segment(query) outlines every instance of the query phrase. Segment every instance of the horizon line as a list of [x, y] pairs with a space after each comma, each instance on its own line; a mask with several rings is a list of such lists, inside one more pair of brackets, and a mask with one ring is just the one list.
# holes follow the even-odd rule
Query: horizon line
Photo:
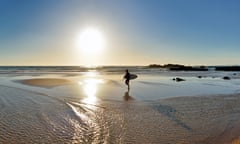
[[143, 65], [94, 65], [90, 66], [84, 65], [0, 65], [0, 67], [83, 67], [88, 68], [105, 67], [133, 67], [140, 66], [138, 67], [142, 66], [144, 67], [152, 65], [157, 65], [162, 66], [170, 64], [175, 65], [193, 66], [205, 66], [209, 67], [214, 66], [240, 66], [240, 64], [223, 64], [209, 65], [199, 64], [193, 65], [185, 64], [173, 63], [161, 64], [151, 63], [153, 64]]

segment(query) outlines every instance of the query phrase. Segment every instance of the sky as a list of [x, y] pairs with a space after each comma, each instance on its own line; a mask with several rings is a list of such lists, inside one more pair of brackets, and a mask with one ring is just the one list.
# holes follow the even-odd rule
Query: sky
[[[20, 0], [0, 0], [0, 65], [102, 65], [139, 65], [175, 63], [189, 65], [239, 65], [240, 59], [240, 0]], [[85, 53], [76, 44], [80, 34], [83, 30], [90, 27], [97, 29], [100, 31], [106, 43], [104, 48], [97, 54]], [[92, 40], [93, 44], [96, 41]]]

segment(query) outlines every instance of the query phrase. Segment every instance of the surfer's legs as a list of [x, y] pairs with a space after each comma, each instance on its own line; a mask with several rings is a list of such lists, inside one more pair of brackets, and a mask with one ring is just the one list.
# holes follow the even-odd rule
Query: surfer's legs
[[128, 92], [130, 88], [129, 81], [130, 80], [126, 80], [125, 83], [128, 87]]
[[129, 80], [126, 79], [125, 82], [126, 85], [129, 85]]

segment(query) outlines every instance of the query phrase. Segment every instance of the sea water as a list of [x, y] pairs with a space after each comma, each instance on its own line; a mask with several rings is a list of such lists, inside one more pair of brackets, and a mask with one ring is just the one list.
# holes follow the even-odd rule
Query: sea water
[[[133, 95], [140, 100], [155, 100], [168, 97], [187, 96], [209, 95], [220, 94], [226, 94], [237, 93], [240, 91], [239, 87], [240, 83], [240, 72], [224, 72], [211, 70], [211, 71], [194, 72], [176, 71], [170, 71], [166, 69], [149, 68], [141, 66], [130, 67], [118, 66], [110, 66], [90, 68], [85, 67], [73, 66], [18, 66], [14, 67], [12, 66], [8, 67], [6, 66], [4, 67], [0, 67], [0, 76], [1, 80], [0, 83], [11, 86], [17, 85], [23, 87], [18, 84], [14, 83], [14, 81], [25, 79], [38, 78], [48, 78], [54, 77], [67, 79], [71, 79], [77, 83], [82, 83], [80, 82], [85, 80], [81, 78], [84, 78], [102, 80], [107, 83], [96, 84], [99, 86], [104, 87], [112, 87], [108, 92], [109, 93], [116, 91], [116, 93], [125, 92], [126, 88], [122, 79], [123, 74], [124, 76], [125, 69], [129, 69], [130, 73], [133, 73], [138, 75], [137, 79], [130, 81], [131, 93]], [[106, 99], [110, 98], [116, 99], [116, 97], [110, 97], [113, 95], [108, 94], [101, 98]], [[177, 82], [172, 79], [178, 77], [183, 79], [186, 81]], [[224, 75], [230, 77], [230, 80], [223, 80]], [[60, 89], [66, 89], [66, 87], [61, 87]], [[32, 90], [37, 88], [31, 87]]]

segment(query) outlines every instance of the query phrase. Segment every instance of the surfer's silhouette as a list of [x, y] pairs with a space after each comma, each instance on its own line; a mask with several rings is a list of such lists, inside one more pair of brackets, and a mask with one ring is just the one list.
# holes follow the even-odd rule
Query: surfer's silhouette
[[130, 89], [130, 82], [129, 84], [130, 80], [130, 74], [127, 68], [126, 71], [124, 72], [126, 72], [124, 76], [125, 82], [125, 83], [128, 87], [128, 92]]

